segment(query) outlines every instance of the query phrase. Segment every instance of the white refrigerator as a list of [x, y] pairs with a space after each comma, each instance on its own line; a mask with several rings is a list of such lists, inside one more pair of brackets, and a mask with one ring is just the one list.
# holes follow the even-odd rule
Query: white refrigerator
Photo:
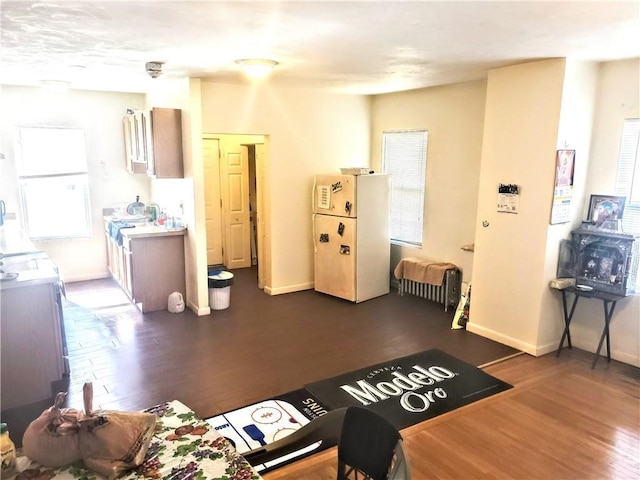
[[385, 174], [367, 174], [365, 175], [317, 175], [314, 183], [313, 206], [314, 219], [313, 226], [315, 270], [314, 278], [316, 291], [345, 299], [357, 303], [389, 293], [390, 273], [389, 207], [390, 195], [390, 176]]

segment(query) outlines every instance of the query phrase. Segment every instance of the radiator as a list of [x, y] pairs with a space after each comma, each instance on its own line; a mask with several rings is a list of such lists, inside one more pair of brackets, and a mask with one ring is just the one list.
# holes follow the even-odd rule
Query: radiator
[[442, 286], [438, 286], [429, 284], [421, 283], [406, 279], [399, 280], [398, 292], [401, 296], [407, 293], [443, 304], [446, 312], [449, 306], [457, 306], [460, 300], [462, 275], [460, 270], [456, 269], [446, 270]]

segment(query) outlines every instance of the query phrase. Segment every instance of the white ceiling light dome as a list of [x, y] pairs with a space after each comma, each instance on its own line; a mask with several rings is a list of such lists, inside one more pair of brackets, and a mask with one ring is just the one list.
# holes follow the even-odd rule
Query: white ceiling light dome
[[255, 58], [251, 58], [245, 59], [236, 60], [235, 63], [239, 65], [246, 75], [252, 78], [262, 78], [268, 75], [278, 63], [274, 60]]

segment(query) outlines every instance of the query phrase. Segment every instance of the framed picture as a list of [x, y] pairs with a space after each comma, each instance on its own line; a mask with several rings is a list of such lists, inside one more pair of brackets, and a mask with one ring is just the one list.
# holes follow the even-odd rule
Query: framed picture
[[591, 195], [588, 213], [588, 221], [589, 221], [596, 226], [603, 226], [607, 222], [613, 220], [622, 220], [624, 209], [626, 201], [626, 197], [620, 196], [598, 195]]
[[573, 186], [574, 174], [575, 150], [557, 150], [556, 155], [556, 180], [555, 184], [556, 188], [561, 187], [568, 187]]

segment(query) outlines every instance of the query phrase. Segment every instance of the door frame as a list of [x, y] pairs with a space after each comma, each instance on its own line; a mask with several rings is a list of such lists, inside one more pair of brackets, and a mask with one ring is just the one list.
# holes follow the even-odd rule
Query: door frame
[[[258, 268], [258, 287], [264, 289], [266, 285], [266, 281], [269, 274], [271, 263], [268, 230], [267, 226], [270, 222], [268, 205], [268, 199], [266, 195], [267, 188], [268, 154], [268, 136], [260, 134], [210, 134], [202, 134], [202, 139], [217, 139], [219, 142], [219, 151], [223, 150], [223, 144], [225, 140], [234, 137], [243, 137], [241, 144], [246, 145], [255, 145], [256, 209], [256, 225]], [[222, 245], [224, 248], [225, 239], [223, 234]], [[218, 182], [220, 182], [220, 170], [218, 173]], [[220, 161], [217, 166], [220, 168]]]

